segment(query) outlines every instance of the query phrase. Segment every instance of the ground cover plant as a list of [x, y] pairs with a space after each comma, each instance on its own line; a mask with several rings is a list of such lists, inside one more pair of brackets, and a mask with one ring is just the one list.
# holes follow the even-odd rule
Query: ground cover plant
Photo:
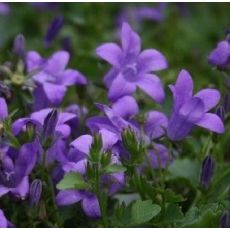
[[119, 4], [111, 3], [0, 3], [0, 207], [0, 227], [230, 227], [230, 166], [229, 143], [230, 81], [229, 74], [230, 66], [229, 13], [230, 5], [226, 3], [134, 3]]

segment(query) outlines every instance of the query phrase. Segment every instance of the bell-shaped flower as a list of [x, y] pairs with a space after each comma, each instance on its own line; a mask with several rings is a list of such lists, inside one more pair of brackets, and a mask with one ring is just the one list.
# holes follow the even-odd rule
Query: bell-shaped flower
[[169, 86], [173, 94], [173, 110], [168, 124], [167, 133], [168, 136], [171, 140], [176, 141], [181, 140], [187, 136], [192, 130], [195, 126], [199, 126], [214, 132], [221, 134], [224, 132], [224, 126], [222, 121], [219, 116], [213, 113], [209, 113], [208, 111], [215, 107], [218, 103], [220, 99], [220, 94], [218, 90], [212, 89], [207, 88], [200, 91], [193, 96], [193, 81], [190, 75], [186, 70], [182, 70], [179, 74], [175, 85], [171, 85]]

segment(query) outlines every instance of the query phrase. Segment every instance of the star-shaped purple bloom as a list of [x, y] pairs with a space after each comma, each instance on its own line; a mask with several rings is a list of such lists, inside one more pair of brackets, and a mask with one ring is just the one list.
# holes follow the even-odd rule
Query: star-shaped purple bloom
[[108, 96], [111, 101], [115, 101], [119, 98], [125, 95], [129, 95], [133, 93], [138, 86], [140, 88], [157, 102], [162, 102], [164, 98], [164, 92], [163, 87], [159, 78], [155, 75], [150, 72], [165, 69], [167, 66], [167, 62], [164, 56], [158, 51], [154, 49], [148, 49], [141, 52], [141, 40], [138, 34], [134, 32], [131, 28], [127, 23], [123, 23], [121, 33], [121, 48], [115, 43], [106, 43], [100, 46], [95, 50], [98, 56], [105, 60], [113, 66], [111, 70], [107, 73], [104, 79], [105, 84], [109, 89]]
[[193, 81], [190, 75], [186, 70], [182, 70], [179, 74], [175, 85], [171, 85], [169, 86], [173, 94], [173, 101], [174, 99], [173, 110], [169, 122], [167, 130], [167, 134], [170, 139], [176, 141], [181, 140], [187, 136], [196, 125], [205, 128], [209, 130], [220, 134], [224, 132], [224, 127], [223, 123], [219, 117], [215, 114], [207, 112], [216, 106], [220, 99], [220, 94], [218, 90], [212, 89], [204, 89], [200, 91], [193, 96]]
[[0, 160], [1, 164], [0, 175], [0, 197], [10, 192], [15, 195], [24, 198], [28, 194], [29, 188], [29, 179], [28, 177], [35, 165], [37, 158], [38, 146], [35, 140], [33, 143], [27, 143], [22, 146], [18, 152], [10, 148], [6, 152], [2, 152]]
[[46, 59], [41, 58], [41, 57], [38, 53], [34, 51], [27, 52], [27, 65], [28, 71], [33, 77], [34, 82], [36, 83], [36, 87], [34, 91], [34, 97], [35, 101], [34, 108], [36, 110], [49, 107], [58, 106], [61, 102], [65, 95], [68, 86], [79, 84], [83, 85], [87, 83], [86, 79], [79, 71], [71, 69], [65, 69], [69, 61], [69, 53], [65, 51], [59, 51], [53, 54], [50, 58]]

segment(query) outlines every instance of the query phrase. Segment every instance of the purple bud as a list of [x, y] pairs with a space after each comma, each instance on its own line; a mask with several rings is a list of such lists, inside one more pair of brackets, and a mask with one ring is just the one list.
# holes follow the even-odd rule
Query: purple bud
[[61, 16], [57, 16], [59, 17], [55, 17], [50, 24], [48, 28], [44, 39], [45, 45], [47, 48], [51, 43], [54, 39], [55, 39], [62, 27], [64, 22], [64, 18]]
[[14, 40], [13, 49], [13, 53], [19, 57], [22, 58], [26, 57], [25, 56], [25, 39], [23, 35], [21, 34], [19, 34], [19, 36], [18, 34]]
[[63, 38], [61, 42], [63, 49], [65, 50], [72, 55], [73, 53], [73, 46], [71, 38], [66, 36], [66, 37]]
[[209, 155], [207, 156], [206, 156], [202, 164], [202, 168], [200, 180], [201, 185], [206, 188], [209, 186], [211, 180], [214, 173], [214, 169], [215, 165], [214, 159]]
[[33, 205], [37, 206], [40, 200], [41, 195], [42, 191], [42, 181], [39, 179], [34, 179], [30, 186], [29, 196], [30, 194], [30, 204]]
[[229, 228], [230, 226], [230, 219], [229, 212], [226, 212], [221, 216], [220, 221], [220, 226], [218, 227], [223, 228]]
[[224, 98], [224, 107], [225, 113], [229, 113], [230, 111], [230, 93], [227, 93]]
[[44, 121], [43, 130], [43, 136], [42, 136], [45, 141], [48, 137], [52, 136], [50, 137], [52, 137], [55, 131], [55, 129], [58, 119], [58, 111], [55, 109], [53, 109], [46, 117]]
[[219, 106], [217, 109], [216, 114], [220, 117], [223, 122], [224, 122], [225, 118], [225, 111], [223, 106]]

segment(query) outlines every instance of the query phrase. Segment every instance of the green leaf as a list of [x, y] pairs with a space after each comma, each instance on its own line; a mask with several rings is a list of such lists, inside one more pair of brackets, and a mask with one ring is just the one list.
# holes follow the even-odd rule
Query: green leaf
[[85, 189], [87, 188], [87, 184], [83, 179], [82, 175], [78, 173], [73, 172], [69, 172], [71, 173], [66, 174], [62, 180], [57, 184], [57, 188], [61, 190], [72, 189]]
[[170, 223], [173, 222], [173, 223], [181, 221], [182, 218], [184, 217], [183, 212], [182, 212], [180, 207], [176, 204], [170, 203], [172, 204], [168, 204], [165, 211], [164, 215], [163, 219], [164, 217], [164, 222]]
[[108, 173], [113, 173], [122, 172], [126, 171], [126, 168], [124, 166], [116, 164], [112, 164], [114, 165], [110, 165], [105, 168], [105, 172]]
[[154, 204], [153, 205], [151, 200], [147, 200], [143, 201], [139, 200], [132, 205], [131, 210], [131, 225], [139, 225], [145, 223], [149, 221], [155, 216], [159, 214], [161, 210], [161, 207], [158, 205]]
[[198, 163], [198, 162], [188, 159], [178, 159], [174, 161], [174, 162], [169, 168], [170, 176], [169, 174], [168, 179], [183, 178], [185, 178], [191, 181], [193, 185], [194, 183], [196, 186], [199, 182], [199, 179], [200, 167]]

